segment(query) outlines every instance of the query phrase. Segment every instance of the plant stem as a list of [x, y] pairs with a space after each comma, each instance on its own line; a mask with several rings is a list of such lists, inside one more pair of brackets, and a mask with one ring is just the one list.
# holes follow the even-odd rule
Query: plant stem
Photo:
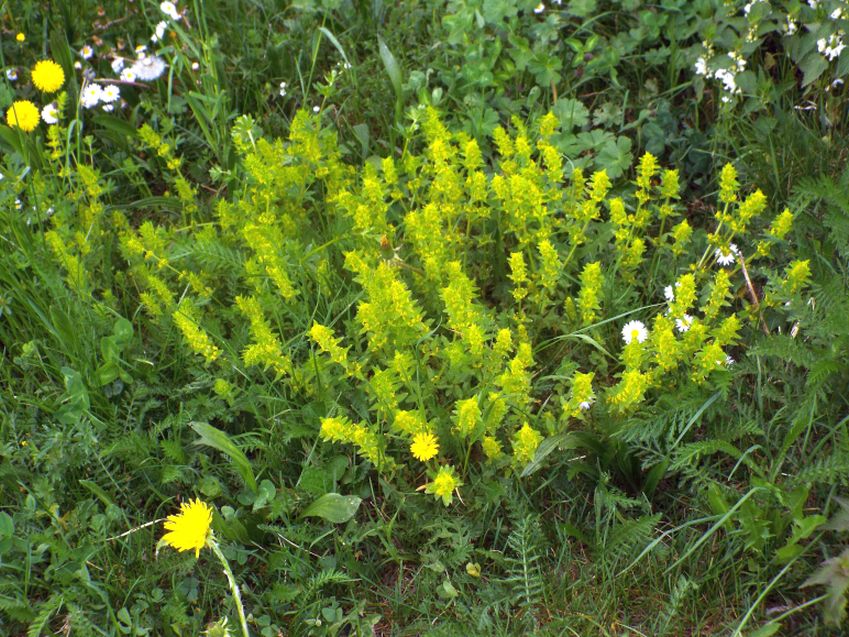
[[214, 538], [211, 535], [207, 543], [221, 563], [224, 569], [224, 573], [228, 580], [237, 609], [242, 630], [244, 637], [250, 637], [240, 593], [240, 591], [228, 561], [224, 555]]

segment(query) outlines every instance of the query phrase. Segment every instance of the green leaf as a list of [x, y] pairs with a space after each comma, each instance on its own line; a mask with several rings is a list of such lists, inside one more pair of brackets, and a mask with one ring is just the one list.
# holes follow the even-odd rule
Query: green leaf
[[400, 102], [402, 93], [402, 73], [396, 59], [381, 37], [378, 35], [379, 52], [380, 56], [391, 82], [396, 95], [396, 99]]
[[247, 486], [253, 491], [257, 492], [257, 485], [251, 465], [247, 457], [225, 432], [219, 430], [205, 422], [191, 422], [190, 425], [200, 437], [196, 444], [206, 445], [214, 448], [229, 456], [239, 474]]
[[747, 637], [769, 637], [777, 633], [780, 628], [781, 628], [781, 624], [776, 622], [771, 622], [761, 627], [755, 631], [747, 635]]
[[608, 175], [611, 179], [615, 179], [619, 177], [630, 167], [632, 160], [631, 148], [632, 144], [630, 138], [622, 136], [616, 138], [615, 142], [610, 141], [603, 146], [596, 159], [597, 166], [601, 169], [606, 169]]
[[354, 516], [358, 509], [362, 500], [356, 496], [345, 496], [335, 493], [327, 493], [316, 500], [307, 507], [302, 513], [302, 517], [319, 517], [329, 522], [338, 524], [346, 522]]
[[589, 122], [589, 110], [577, 99], [571, 97], [566, 99], [560, 99], [553, 108], [553, 112], [557, 117], [563, 131], [569, 131], [575, 128], [580, 128]]
[[332, 32], [325, 27], [321, 26], [318, 30], [330, 41], [340, 54], [347, 65], [351, 68], [351, 63], [347, 56], [345, 51], [341, 44]]
[[547, 456], [551, 454], [556, 449], [564, 450], [577, 448], [580, 444], [580, 439], [572, 432], [568, 432], [549, 437], [542, 441], [537, 448], [534, 458], [525, 467], [521, 475], [523, 477], [530, 475], [538, 470]]
[[73, 369], [68, 367], [60, 368], [64, 378], [66, 396], [65, 403], [57, 413], [57, 418], [64, 424], [73, 424], [77, 422], [90, 407], [90, 401], [88, 393], [80, 373]]
[[0, 512], [0, 539], [4, 539], [9, 538], [13, 535], [14, 531], [14, 523], [12, 518], [9, 514], [5, 512]]
[[112, 500], [102, 487], [101, 487], [96, 483], [90, 480], [80, 479], [79, 483], [87, 489], [99, 499], [102, 501], [105, 506], [116, 506]]
[[805, 87], [817, 80], [828, 68], [829, 64], [825, 57], [818, 52], [812, 51], [799, 62], [799, 67], [804, 76], [802, 86]]

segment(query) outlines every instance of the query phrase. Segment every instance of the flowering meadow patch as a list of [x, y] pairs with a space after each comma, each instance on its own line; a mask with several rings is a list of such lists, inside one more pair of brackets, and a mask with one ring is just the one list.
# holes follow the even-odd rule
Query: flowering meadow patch
[[434, 2], [58, 2], [23, 1], [0, 18], [0, 394], [0, 634], [248, 637], [372, 635], [825, 635], [843, 629], [849, 584], [845, 564], [849, 350], [849, 108], [847, 98], [849, 7], [844, 0], [623, 1], [441, 0]]

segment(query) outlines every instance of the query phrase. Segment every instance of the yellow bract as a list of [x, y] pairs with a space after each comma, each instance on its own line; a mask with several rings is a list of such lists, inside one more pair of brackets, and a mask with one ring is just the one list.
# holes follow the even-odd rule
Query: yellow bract
[[41, 91], [47, 93], [52, 93], [61, 88], [65, 80], [65, 75], [61, 66], [52, 60], [41, 60], [34, 67], [31, 74], [33, 84]]
[[181, 503], [180, 513], [168, 516], [164, 524], [165, 530], [170, 531], [163, 536], [162, 540], [172, 547], [181, 552], [194, 549], [198, 558], [200, 550], [205, 546], [209, 537], [212, 518], [212, 509], [205, 503], [197, 499], [187, 503]]
[[446, 507], [452, 502], [454, 491], [463, 485], [462, 481], [455, 475], [454, 468], [449, 465], [440, 468], [434, 477], [432, 481], [425, 486], [425, 491], [430, 494], [434, 495], [437, 499], [441, 499]]
[[14, 128], [16, 127], [25, 132], [30, 132], [35, 129], [40, 120], [39, 112], [36, 106], [29, 100], [20, 100], [14, 102], [7, 111], [6, 116], [6, 121], [9, 127]]

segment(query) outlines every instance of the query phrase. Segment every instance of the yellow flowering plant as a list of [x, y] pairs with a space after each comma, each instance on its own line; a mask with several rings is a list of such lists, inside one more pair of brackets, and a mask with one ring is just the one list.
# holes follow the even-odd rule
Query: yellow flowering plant
[[202, 549], [209, 548], [220, 562], [223, 568], [229, 584], [237, 610], [243, 637], [250, 637], [240, 591], [229, 563], [220, 548], [212, 530], [213, 512], [211, 506], [197, 498], [181, 504], [179, 513], [168, 515], [164, 523], [164, 528], [167, 532], [160, 538], [160, 545], [166, 545], [180, 552], [194, 551], [197, 559]]
[[[497, 153], [491, 170], [484, 166], [479, 141], [447, 129], [434, 109], [425, 110], [403, 153], [355, 168], [342, 162], [335, 134], [322, 124], [321, 116], [299, 111], [285, 140], [266, 140], [247, 116], [236, 123], [232, 137], [240, 156], [238, 194], [216, 201], [206, 221], [173, 140], [144, 124], [137, 142], [161, 164], [171, 188], [166, 196], [184, 226], [146, 219], [137, 224], [119, 210], [104, 218], [95, 179], [87, 181], [88, 216], [99, 234], [112, 228], [149, 329], [177, 334], [185, 363], [214, 379], [214, 395], [230, 408], [247, 407], [233, 396], [255, 397], [248, 409], [274, 417], [276, 395], [309, 404], [308, 422], [322, 444], [345, 450], [389, 479], [412, 484], [448, 505], [463, 488], [475, 488], [476, 475], [519, 474], [539, 465], [565, 435], [581, 431], [585, 439], [615, 430], [661, 395], [723, 385], [741, 331], [757, 325], [774, 299], [733, 293], [751, 279], [751, 270], [788, 236], [794, 218], [790, 210], [770, 219], [761, 192], [744, 192], [733, 165], [722, 169], [716, 213], [708, 228], [684, 217], [680, 201], [681, 177], [648, 154], [638, 160], [630, 180], [612, 180], [603, 169], [588, 174], [576, 167], [566, 177], [562, 158], [550, 143], [558, 119], [549, 113], [534, 128], [514, 120], [512, 132], [498, 126], [492, 140]], [[81, 293], [87, 289], [91, 261], [70, 218], [59, 217], [48, 240]], [[808, 282], [802, 265], [789, 269], [780, 288], [796, 294]]]

